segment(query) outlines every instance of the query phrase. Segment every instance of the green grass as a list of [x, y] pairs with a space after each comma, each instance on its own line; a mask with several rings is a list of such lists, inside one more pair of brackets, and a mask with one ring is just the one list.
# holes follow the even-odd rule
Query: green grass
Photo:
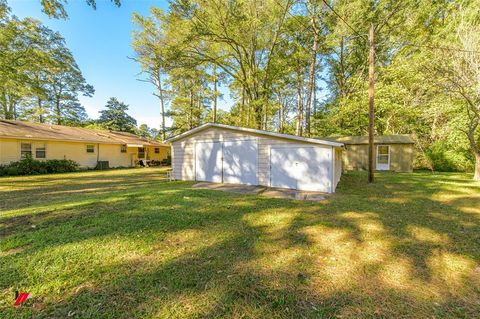
[[[210, 318], [214, 317], [251, 318], [475, 318], [480, 312], [480, 183], [471, 181], [468, 174], [435, 174], [424, 172], [409, 174], [378, 173], [375, 185], [367, 185], [364, 173], [352, 173], [344, 175], [335, 195], [322, 202], [302, 202], [189, 188], [190, 182], [166, 182], [160, 169], [132, 169], [55, 175], [7, 178], [0, 178], [0, 318]], [[15, 290], [28, 291], [34, 296], [21, 308], [12, 307]]]

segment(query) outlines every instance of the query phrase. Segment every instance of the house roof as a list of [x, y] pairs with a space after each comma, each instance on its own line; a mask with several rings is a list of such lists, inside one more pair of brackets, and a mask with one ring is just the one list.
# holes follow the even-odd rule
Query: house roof
[[96, 143], [111, 144], [129, 144], [137, 146], [166, 146], [168, 145], [140, 137], [130, 133], [83, 128], [49, 124], [9, 120], [0, 120], [0, 137], [9, 138], [43, 140], [49, 140]]
[[225, 129], [256, 134], [268, 136], [285, 139], [316, 144], [328, 145], [335, 147], [342, 147], [344, 143], [334, 141], [330, 141], [319, 139], [307, 138], [291, 135], [278, 133], [255, 129], [234, 126], [221, 124], [211, 123], [207, 123], [202, 125], [166, 140], [165, 142], [173, 142], [184, 138], [191, 135], [199, 132], [208, 128], [214, 127], [219, 128]]
[[[381, 135], [379, 136], [374, 136], [374, 144], [414, 144], [413, 139], [408, 135]], [[348, 145], [355, 144], [368, 144], [368, 136], [341, 136], [337, 137], [318, 137], [318, 139], [331, 141], [336, 142], [340, 142]]]

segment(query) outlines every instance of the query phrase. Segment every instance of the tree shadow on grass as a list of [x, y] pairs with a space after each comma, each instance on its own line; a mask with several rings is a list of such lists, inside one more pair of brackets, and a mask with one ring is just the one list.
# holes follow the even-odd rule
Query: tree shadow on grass
[[[16, 313], [26, 317], [32, 314], [40, 318], [64, 317], [95, 318], [198, 317], [305, 318], [409, 318], [413, 317], [474, 318], [480, 311], [479, 241], [480, 227], [477, 216], [462, 209], [476, 203], [461, 193], [445, 200], [439, 195], [449, 192], [449, 185], [424, 186], [418, 181], [406, 182], [400, 177], [390, 183], [384, 180], [372, 187], [364, 185], [355, 175], [345, 177], [339, 194], [324, 202], [314, 203], [272, 199], [185, 188], [183, 183], [157, 186], [149, 192], [133, 192], [119, 196], [121, 200], [106, 202], [90, 215], [84, 213], [95, 209], [94, 203], [82, 204], [66, 214], [73, 214], [72, 219], [59, 215], [42, 216], [45, 229], [38, 235], [47, 239], [44, 244], [33, 244], [22, 252], [7, 258], [11, 270], [20, 269], [18, 274], [3, 282], [2, 289], [7, 289], [18, 280], [35, 287], [30, 278], [22, 279], [21, 272], [29, 267], [22, 260], [37, 255], [47, 258], [47, 252], [54, 256], [51, 262], [71, 258], [80, 261], [101, 255], [105, 260], [91, 260], [90, 269], [70, 267], [58, 272], [71, 284], [60, 283], [61, 295], [49, 288], [41, 310], [27, 308]], [[119, 249], [115, 252], [78, 254], [78, 249], [96, 246], [101, 250]], [[480, 199], [480, 190], [470, 196]], [[39, 270], [33, 275], [43, 278]]]

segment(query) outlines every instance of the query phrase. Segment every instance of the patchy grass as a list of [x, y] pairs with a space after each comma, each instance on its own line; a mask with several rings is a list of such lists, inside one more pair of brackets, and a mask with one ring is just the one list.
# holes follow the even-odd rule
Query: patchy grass
[[[189, 188], [189, 182], [165, 182], [162, 169], [132, 169], [122, 170], [0, 179], [0, 318], [190, 318], [194, 317], [269, 318], [281, 317], [292, 318], [474, 318], [480, 313], [480, 184], [464, 174], [434, 174], [423, 172], [411, 174], [378, 174], [375, 185], [367, 185], [364, 173], [351, 173], [343, 176], [337, 194], [322, 202], [301, 202]], [[15, 309], [12, 305], [15, 290], [29, 291], [33, 297], [26, 306]]]

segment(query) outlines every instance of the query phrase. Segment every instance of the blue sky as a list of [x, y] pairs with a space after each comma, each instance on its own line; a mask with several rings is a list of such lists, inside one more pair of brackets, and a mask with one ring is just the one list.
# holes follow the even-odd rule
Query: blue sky
[[[98, 111], [102, 109], [108, 99], [113, 96], [130, 105], [130, 114], [137, 119], [138, 124], [145, 123], [151, 127], [160, 127], [159, 102], [152, 94], [153, 88], [150, 84], [136, 80], [140, 71], [138, 64], [127, 58], [134, 55], [131, 46], [131, 34], [133, 29], [132, 18], [132, 12], [137, 12], [146, 16], [151, 6], [168, 9], [168, 1], [134, 0], [128, 0], [122, 1], [122, 5], [119, 9], [108, 0], [97, 0], [97, 9], [95, 10], [88, 6], [84, 0], [72, 0], [65, 6], [69, 15], [69, 20], [50, 19], [41, 10], [40, 0], [9, 0], [8, 2], [13, 14], [22, 18], [27, 16], [36, 18], [53, 30], [59, 31], [66, 41], [67, 46], [72, 52], [88, 83], [95, 87], [95, 95], [90, 98], [81, 96], [81, 101], [90, 117], [98, 118]], [[228, 109], [228, 97], [223, 101], [219, 101], [220, 108]]]

